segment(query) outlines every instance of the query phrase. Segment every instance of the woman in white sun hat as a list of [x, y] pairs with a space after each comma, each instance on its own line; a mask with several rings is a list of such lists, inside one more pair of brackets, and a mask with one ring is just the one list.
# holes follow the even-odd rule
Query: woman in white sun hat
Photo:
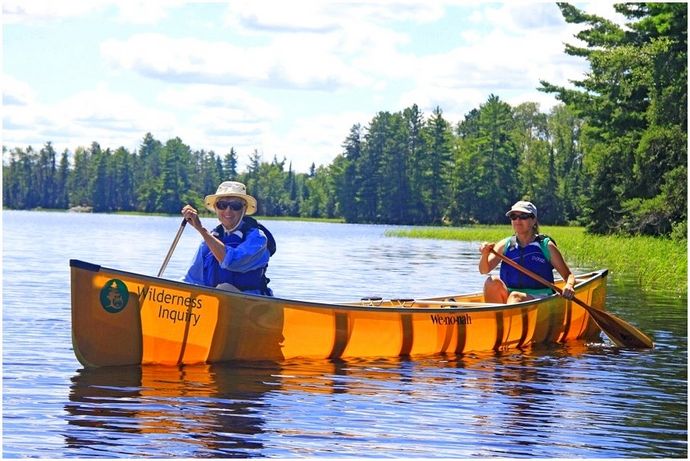
[[[479, 265], [480, 274], [487, 274], [497, 266], [500, 260], [497, 256], [491, 253], [491, 249], [503, 255], [545, 279], [553, 283], [554, 279], [553, 270], [556, 269], [566, 282], [563, 291], [563, 296], [569, 299], [574, 295], [575, 276], [571, 272], [562, 255], [552, 238], [539, 233], [537, 207], [529, 201], [517, 201], [505, 215], [511, 219], [514, 235], [495, 243], [484, 242], [480, 246], [481, 255]], [[510, 304], [551, 295], [553, 290], [507, 264], [501, 263], [500, 276], [489, 276], [484, 285], [485, 302], [502, 303]]]
[[197, 230], [203, 239], [193, 260], [192, 264], [184, 278], [185, 282], [254, 294], [273, 296], [272, 290], [268, 286], [269, 280], [266, 275], [269, 258], [275, 251], [275, 241], [269, 231], [250, 216], [257, 211], [257, 200], [247, 193], [245, 185], [234, 181], [224, 181], [218, 187], [216, 193], [205, 197], [204, 204], [208, 210], [215, 212], [220, 224], [210, 232], [202, 226], [197, 210], [190, 205], [186, 205], [181, 211], [186, 221]]

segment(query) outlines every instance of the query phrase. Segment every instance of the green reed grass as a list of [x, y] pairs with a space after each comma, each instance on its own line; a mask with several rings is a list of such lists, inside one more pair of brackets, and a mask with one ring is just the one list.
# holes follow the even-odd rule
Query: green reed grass
[[[554, 238], [569, 264], [573, 266], [600, 268], [607, 268], [613, 273], [635, 279], [644, 290], [656, 290], [661, 289], [687, 295], [687, 241], [680, 242], [660, 238], [640, 237], [602, 236], [586, 234], [583, 227], [541, 226], [540, 232]], [[511, 226], [497, 225], [495, 226], [474, 226], [454, 228], [422, 227], [405, 230], [387, 231], [387, 236], [470, 241], [497, 241], [512, 234]]]

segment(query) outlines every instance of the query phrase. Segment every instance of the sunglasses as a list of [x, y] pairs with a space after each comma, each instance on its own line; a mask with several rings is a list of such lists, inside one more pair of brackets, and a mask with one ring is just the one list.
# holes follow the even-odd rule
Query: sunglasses
[[235, 211], [238, 211], [244, 208], [245, 202], [238, 200], [231, 201], [217, 201], [215, 205], [216, 209], [220, 210], [224, 210], [228, 208]]
[[534, 215], [532, 214], [512, 214], [509, 216], [512, 221], [519, 219], [521, 220], [525, 220], [534, 218]]

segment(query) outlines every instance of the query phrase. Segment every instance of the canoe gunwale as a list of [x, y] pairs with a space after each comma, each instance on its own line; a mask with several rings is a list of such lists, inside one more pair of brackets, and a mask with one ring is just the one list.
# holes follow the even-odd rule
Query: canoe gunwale
[[[195, 291], [207, 292], [216, 296], [253, 300], [266, 300], [313, 309], [329, 309], [379, 312], [404, 313], [420, 312], [429, 313], [455, 313], [509, 310], [519, 308], [528, 308], [560, 296], [555, 293], [547, 297], [514, 304], [474, 303], [469, 301], [450, 301], [449, 298], [477, 296], [482, 293], [468, 293], [428, 298], [414, 299], [414, 303], [422, 305], [414, 306], [408, 306], [402, 305], [394, 306], [362, 304], [362, 301], [347, 302], [308, 301], [289, 298], [275, 297], [233, 292], [217, 288], [191, 284], [185, 282], [110, 268], [80, 260], [70, 259], [70, 266], [92, 272], [106, 272], [158, 283], [163, 283], [182, 288], [191, 287]], [[576, 292], [590, 284], [608, 275], [608, 269], [602, 269], [579, 275], [576, 279], [585, 279], [575, 285]], [[441, 303], [438, 307], [423, 306], [424, 302]], [[452, 304], [467, 304], [468, 306], [456, 306]], [[382, 303], [396, 301], [392, 300], [382, 300]], [[442, 306], [443, 301], [449, 302], [449, 305]]]

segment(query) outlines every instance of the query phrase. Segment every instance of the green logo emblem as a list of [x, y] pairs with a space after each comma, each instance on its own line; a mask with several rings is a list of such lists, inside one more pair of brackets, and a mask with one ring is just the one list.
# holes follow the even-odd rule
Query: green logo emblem
[[103, 287], [100, 294], [100, 301], [103, 308], [110, 313], [118, 313], [124, 309], [128, 302], [129, 294], [127, 287], [121, 280], [115, 279], [110, 279]]

